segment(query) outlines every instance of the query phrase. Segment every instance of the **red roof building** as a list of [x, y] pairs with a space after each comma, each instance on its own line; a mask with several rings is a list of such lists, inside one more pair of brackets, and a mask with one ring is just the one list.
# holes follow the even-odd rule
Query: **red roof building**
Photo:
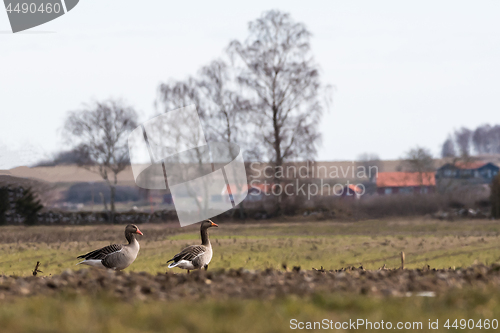
[[421, 173], [417, 172], [382, 172], [377, 174], [377, 193], [381, 195], [418, 193], [434, 193], [436, 188], [435, 173], [433, 172], [425, 172]]
[[339, 193], [335, 193], [335, 195], [338, 195], [343, 198], [358, 199], [365, 193], [365, 188], [353, 184], [349, 184], [344, 186], [342, 191], [339, 195]]

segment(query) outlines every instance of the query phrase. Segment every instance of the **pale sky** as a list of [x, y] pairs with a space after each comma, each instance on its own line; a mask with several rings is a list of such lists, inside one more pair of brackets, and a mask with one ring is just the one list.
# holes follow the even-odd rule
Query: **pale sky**
[[42, 157], [65, 148], [60, 132], [67, 111], [77, 109], [84, 103], [94, 99], [121, 98], [138, 109], [144, 121], [156, 113], [153, 105], [159, 83], [172, 78], [181, 80], [220, 55], [232, 39], [244, 39], [247, 34], [247, 22], [256, 19], [264, 10], [277, 9], [289, 12], [295, 20], [303, 22], [313, 34], [312, 51], [322, 70], [323, 82], [336, 86], [333, 109], [322, 120], [323, 143], [317, 160], [352, 160], [365, 151], [376, 153], [383, 159], [397, 158], [416, 145], [427, 147], [437, 156], [441, 144], [450, 132], [462, 126], [473, 128], [483, 123], [500, 124], [500, 1], [345, 1], [176, 1], [82, 0], [73, 10], [58, 19], [22, 33], [11, 34], [6, 11], [0, 11], [0, 169], [30, 164]]

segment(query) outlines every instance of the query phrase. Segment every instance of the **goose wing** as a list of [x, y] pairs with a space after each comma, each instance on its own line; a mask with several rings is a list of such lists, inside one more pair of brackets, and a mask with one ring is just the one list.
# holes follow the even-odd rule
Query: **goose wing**
[[124, 249], [123, 251], [119, 251], [112, 253], [108, 254], [103, 260], [102, 258], [102, 265], [105, 267], [115, 269], [122, 269], [127, 267], [135, 260], [135, 256], [134, 255], [130, 253], [129, 249]]
[[102, 248], [77, 257], [78, 259], [93, 260], [102, 260], [104, 259], [111, 254], [121, 251], [123, 249], [123, 245], [113, 244]]
[[206, 247], [202, 245], [193, 245], [185, 248], [179, 253], [175, 255], [172, 259], [170, 259], [167, 263], [171, 261], [177, 262], [183, 260], [191, 261], [206, 252]]

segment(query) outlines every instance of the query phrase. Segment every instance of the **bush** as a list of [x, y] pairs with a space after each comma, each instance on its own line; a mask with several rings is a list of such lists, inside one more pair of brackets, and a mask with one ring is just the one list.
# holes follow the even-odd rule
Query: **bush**
[[9, 208], [9, 203], [8, 188], [6, 187], [1, 187], [0, 190], [0, 225], [2, 225], [6, 223], [6, 219], [5, 214]]
[[443, 199], [437, 194], [428, 194], [426, 195], [414, 194], [412, 195], [402, 195], [376, 196], [362, 199], [355, 203], [355, 212], [359, 214], [358, 218], [380, 218], [394, 216], [421, 216], [437, 212], [443, 205]]
[[492, 217], [496, 218], [500, 218], [500, 174], [498, 174], [493, 180], [492, 184], [491, 185], [491, 202], [492, 208], [491, 213]]
[[27, 225], [35, 225], [37, 222], [37, 215], [39, 211], [44, 207], [41, 205], [40, 200], [35, 199], [35, 195], [31, 189], [32, 188], [27, 188], [23, 193], [22, 197], [16, 200], [15, 207], [17, 213], [25, 218], [24, 223]]

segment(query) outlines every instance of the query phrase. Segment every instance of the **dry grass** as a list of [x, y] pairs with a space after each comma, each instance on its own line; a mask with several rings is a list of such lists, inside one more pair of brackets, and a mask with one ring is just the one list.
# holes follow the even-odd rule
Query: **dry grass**
[[[283, 263], [289, 267], [300, 266], [304, 269], [318, 268], [337, 269], [350, 265], [362, 265], [368, 269], [377, 269], [385, 264], [389, 267], [400, 267], [399, 252], [406, 252], [406, 268], [420, 268], [426, 265], [438, 268], [465, 267], [477, 263], [491, 264], [500, 260], [500, 227], [497, 222], [485, 220], [467, 220], [456, 222], [447, 222], [419, 219], [392, 219], [342, 223], [330, 221], [318, 222], [282, 222], [251, 224], [240, 224], [220, 223], [220, 228], [210, 230], [214, 253], [210, 269], [245, 267], [249, 269], [281, 268]], [[66, 269], [78, 269], [76, 257], [93, 249], [116, 242], [124, 242], [123, 226], [101, 226], [15, 227], [9, 226], [0, 228], [0, 274], [29, 275], [37, 261], [41, 262], [44, 275], [57, 274]], [[145, 224], [140, 226], [145, 235], [140, 239], [141, 250], [137, 259], [128, 271], [165, 272], [165, 262], [186, 245], [199, 243], [198, 225], [180, 229], [172, 224]]]
[[[481, 271], [472, 275], [479, 281], [472, 289], [458, 271], [438, 272], [412, 280], [420, 283], [417, 289], [446, 286], [435, 298], [382, 296], [383, 286], [389, 283], [402, 292], [411, 285], [400, 281], [399, 275], [373, 273], [373, 278], [358, 272], [343, 277], [314, 272], [304, 274], [284, 273], [281, 266], [285, 262], [289, 269], [294, 266], [336, 269], [353, 264], [375, 269], [385, 264], [390, 268], [400, 267], [399, 251], [406, 251], [406, 268], [420, 268], [426, 264], [438, 268], [469, 266], [475, 262], [492, 263], [500, 261], [500, 226], [497, 221], [475, 220], [448, 222], [420, 219], [397, 219], [342, 223], [331, 221], [298, 222], [294, 219], [256, 224], [232, 224], [221, 222], [219, 228], [210, 230], [215, 253], [209, 271], [190, 274], [161, 274], [153, 278], [162, 286], [173, 288], [169, 281], [184, 285], [183, 290], [165, 296], [168, 300], [139, 296], [149, 289], [140, 288], [128, 297], [115, 298], [105, 293], [84, 293], [77, 291], [94, 285], [103, 287], [112, 282], [98, 278], [76, 288], [62, 282], [57, 289], [44, 295], [18, 298], [6, 295], [5, 286], [15, 280], [34, 279], [37, 284], [57, 278], [43, 280], [43, 276], [54, 275], [68, 269], [78, 269], [76, 255], [106, 244], [123, 241], [123, 226], [0, 227], [0, 274], [29, 276], [37, 260], [42, 262], [40, 278], [7, 278], [0, 282], [4, 297], [0, 302], [0, 326], [2, 332], [166, 332], [289, 332], [292, 318], [301, 321], [347, 321], [361, 318], [371, 321], [401, 321], [422, 322], [424, 331], [429, 320], [439, 320], [439, 332], [450, 331], [443, 326], [447, 319], [500, 319], [500, 295], [498, 288], [484, 282]], [[134, 272], [145, 271], [154, 274], [166, 270], [164, 263], [183, 246], [199, 242], [198, 226], [179, 228], [173, 225], [144, 224], [140, 226], [145, 235], [141, 240], [141, 252], [135, 263], [126, 270], [133, 273], [117, 274], [125, 279], [133, 278], [144, 282], [146, 275]], [[274, 268], [281, 271], [270, 277], [261, 272], [262, 285], [276, 283], [267, 296], [249, 299], [227, 295], [224, 300], [198, 294], [195, 301], [188, 297], [179, 297], [184, 291], [188, 296], [213, 286], [226, 291], [226, 284], [244, 294], [250, 286], [246, 283], [232, 281], [229, 277], [209, 284], [198, 278], [211, 274], [215, 280], [220, 269], [226, 267], [253, 269]], [[303, 295], [299, 292], [279, 294], [279, 290], [285, 290], [294, 281], [311, 292]], [[368, 289], [368, 295], [360, 295], [361, 284], [374, 281], [379, 292]], [[19, 284], [10, 292], [25, 294], [27, 285]], [[448, 274], [452, 282], [462, 278], [463, 284], [449, 285], [443, 274]], [[47, 285], [43, 288], [34, 288], [35, 292], [54, 288]], [[411, 281], [411, 273], [402, 274]], [[182, 273], [177, 268], [172, 273]], [[360, 285], [352, 284], [354, 278]], [[320, 279], [332, 279], [329, 283]]]

